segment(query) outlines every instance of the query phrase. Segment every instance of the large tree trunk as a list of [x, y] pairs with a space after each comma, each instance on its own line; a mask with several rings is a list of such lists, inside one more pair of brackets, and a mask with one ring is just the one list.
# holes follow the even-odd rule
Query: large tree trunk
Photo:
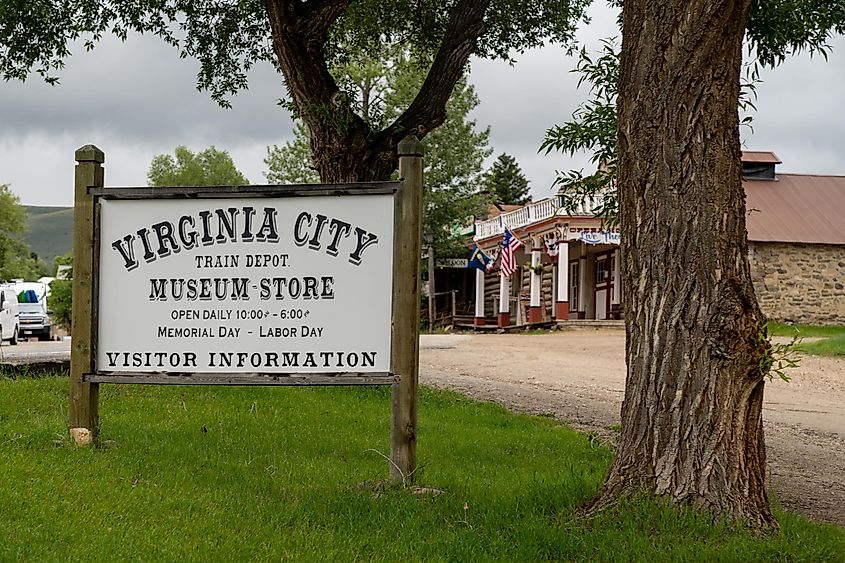
[[266, 6], [273, 37], [273, 47], [281, 69], [284, 73], [286, 86], [299, 115], [308, 128], [314, 164], [323, 183], [337, 183], [380, 180], [387, 180], [398, 164], [394, 147], [399, 140], [376, 138], [365, 121], [351, 110], [348, 99], [338, 88], [325, 63], [325, 45], [332, 22], [341, 14], [348, 4], [348, 0], [339, 0], [310, 5], [290, 0], [266, 0]]
[[[333, 122], [328, 122], [321, 116], [309, 116], [304, 119], [308, 127], [312, 159], [323, 183], [361, 182], [389, 180], [392, 174], [398, 167], [396, 148], [400, 139], [376, 135], [365, 122], [347, 108], [339, 109], [334, 115], [345, 115], [348, 120], [348, 127], [339, 129]], [[338, 95], [339, 97], [345, 105], [345, 97]]]
[[449, 18], [440, 47], [419, 93], [407, 109], [383, 131], [373, 131], [367, 123], [351, 109], [349, 101], [339, 89], [326, 64], [325, 47], [331, 26], [349, 5], [350, 0], [264, 0], [272, 35], [272, 44], [289, 93], [299, 115], [308, 127], [314, 165], [324, 183], [337, 183], [388, 180], [398, 165], [397, 145], [406, 135], [415, 134], [420, 140], [444, 122], [446, 115], [446, 104], [456, 83], [463, 75], [466, 64], [484, 30], [483, 19], [491, 0], [457, 0], [450, 9]]
[[620, 444], [599, 502], [643, 490], [751, 522], [760, 527], [776, 527], [765, 491], [765, 453], [761, 412], [765, 376], [758, 361], [769, 349], [761, 340], [764, 320], [753, 293], [747, 256], [744, 194], [741, 182], [738, 106], [742, 41], [750, 0], [625, 0], [623, 14], [623, 35], [619, 91], [618, 172], [622, 242], [627, 372]]

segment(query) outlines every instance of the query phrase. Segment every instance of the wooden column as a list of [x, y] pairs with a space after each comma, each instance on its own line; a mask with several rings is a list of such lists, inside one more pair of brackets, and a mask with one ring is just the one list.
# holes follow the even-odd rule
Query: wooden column
[[[594, 299], [588, 299], [587, 278], [587, 260], [588, 252], [586, 248], [586, 244], [582, 242], [580, 246], [579, 271], [579, 275], [578, 286], [579, 290], [578, 309], [578, 319], [585, 319], [587, 315], [589, 301], [594, 301]], [[594, 286], [588, 290], [595, 293]]]
[[485, 325], [485, 271], [476, 268], [475, 293], [475, 309], [474, 326], [480, 327]]
[[416, 442], [419, 357], [420, 277], [423, 146], [415, 136], [408, 136], [398, 144], [399, 174], [403, 184], [395, 198], [394, 237], [394, 274], [392, 324], [392, 372], [400, 378], [393, 386], [392, 397], [391, 453], [390, 478], [405, 485], [412, 480], [416, 467]]
[[543, 244], [542, 239], [532, 238], [531, 263], [530, 286], [530, 297], [528, 315], [528, 323], [535, 323], [542, 322], [541, 293], [542, 272], [534, 271], [541, 265], [541, 250]]
[[436, 317], [436, 306], [435, 261], [434, 248], [431, 242], [428, 246], [428, 257], [427, 261], [428, 277], [427, 289], [428, 293], [428, 301], [429, 331], [433, 330]]
[[498, 325], [499, 328], [504, 328], [510, 325], [509, 296], [509, 278], [504, 273], [500, 273], [500, 285], [499, 302]]
[[621, 304], [621, 271], [620, 264], [621, 258], [619, 249], [614, 251], [614, 267], [612, 273], [613, 278], [612, 304]]
[[567, 240], [563, 239], [558, 243], [557, 283], [557, 292], [555, 306], [555, 316], [556, 320], [568, 320], [569, 316], [569, 246]]
[[69, 432], [77, 445], [90, 445], [97, 439], [99, 387], [97, 383], [87, 383], [83, 381], [83, 375], [94, 371], [94, 336], [97, 332], [93, 315], [94, 287], [94, 245], [95, 211], [93, 197], [88, 194], [88, 187], [102, 187], [104, 183], [104, 153], [93, 145], [85, 145], [75, 152], [76, 165], [75, 176], [72, 312], [72, 333], [69, 402]]
[[455, 321], [457, 306], [457, 290], [452, 290], [450, 295], [451, 299], [451, 327], [453, 331], [455, 327]]

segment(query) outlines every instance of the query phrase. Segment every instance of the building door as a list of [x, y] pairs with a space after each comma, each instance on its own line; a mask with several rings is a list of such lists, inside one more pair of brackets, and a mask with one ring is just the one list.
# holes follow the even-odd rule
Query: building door
[[577, 318], [581, 318], [576, 312], [580, 311], [579, 294], [579, 277], [580, 273], [578, 260], [574, 260], [569, 263], [570, 272], [569, 273], [569, 307], [571, 313], [575, 313]]
[[613, 253], [610, 252], [602, 254], [596, 255], [596, 275], [595, 284], [596, 320], [604, 320], [610, 318], [611, 305], [611, 301], [613, 290], [613, 278], [612, 274], [613, 262]]

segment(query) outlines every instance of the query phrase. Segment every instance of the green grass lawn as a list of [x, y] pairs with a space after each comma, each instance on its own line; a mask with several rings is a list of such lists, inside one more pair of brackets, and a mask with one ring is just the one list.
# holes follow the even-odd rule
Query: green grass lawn
[[783, 336], [792, 338], [797, 335], [802, 338], [813, 338], [813, 342], [801, 342], [796, 345], [796, 351], [806, 354], [826, 356], [845, 356], [845, 327], [841, 326], [786, 325], [773, 323], [768, 323], [768, 329], [770, 334], [774, 336]]
[[417, 481], [444, 492], [435, 497], [382, 487], [388, 464], [378, 452], [388, 452], [390, 395], [389, 388], [253, 388], [101, 386], [101, 435], [106, 445], [95, 449], [73, 447], [66, 436], [67, 377], [0, 378], [0, 561], [260, 560], [322, 561], [381, 560], [442, 561], [570, 561], [842, 561], [845, 557], [845, 532], [778, 511], [782, 531], [778, 537], [752, 537], [740, 527], [712, 522], [709, 518], [643, 501], [625, 503], [590, 519], [575, 518], [576, 508], [598, 490], [611, 459], [612, 451], [548, 418], [513, 415], [498, 406], [470, 401], [454, 393], [422, 389], [420, 401], [418, 454], [422, 466]]

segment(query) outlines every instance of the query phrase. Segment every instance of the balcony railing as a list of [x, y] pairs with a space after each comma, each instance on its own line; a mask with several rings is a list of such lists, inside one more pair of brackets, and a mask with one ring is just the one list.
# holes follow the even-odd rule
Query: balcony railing
[[521, 208], [484, 221], [475, 222], [475, 241], [502, 234], [505, 227], [516, 229], [547, 219], [557, 216], [582, 216], [593, 217], [595, 209], [599, 206], [600, 202], [598, 198], [583, 202], [577, 206], [573, 213], [568, 213], [563, 206], [563, 200], [561, 195], [531, 203]]

